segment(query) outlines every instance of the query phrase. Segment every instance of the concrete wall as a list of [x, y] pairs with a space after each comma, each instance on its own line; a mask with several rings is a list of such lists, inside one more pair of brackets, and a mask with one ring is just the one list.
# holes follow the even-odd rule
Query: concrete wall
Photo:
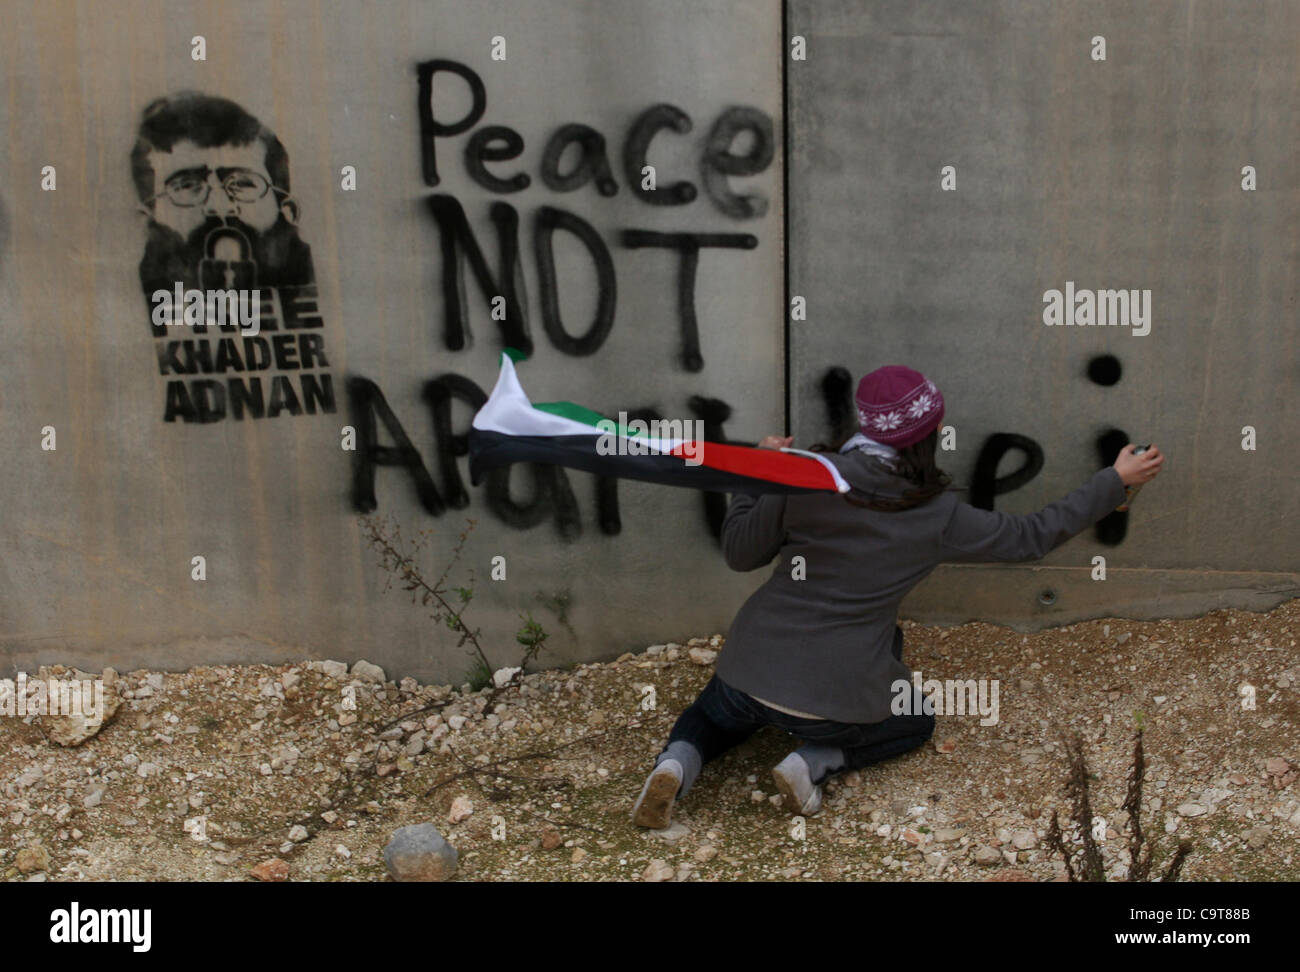
[[[1101, 464], [1098, 442], [1115, 429], [1118, 441], [1155, 441], [1167, 455], [1166, 469], [1133, 505], [1033, 567], [943, 567], [907, 599], [905, 612], [929, 620], [993, 619], [1027, 628], [1109, 613], [1142, 617], [1183, 615], [1228, 605], [1260, 610], [1300, 593], [1300, 495], [1294, 482], [1300, 435], [1293, 404], [1300, 381], [1297, 317], [1300, 257], [1300, 6], [1289, 2], [1234, 3], [1164, 0], [1142, 3], [930, 0], [791, 0], [787, 31], [806, 41], [806, 60], [790, 63], [790, 290], [808, 299], [808, 321], [792, 326], [791, 359], [793, 431], [799, 441], [821, 436], [844, 406], [838, 389], [824, 402], [823, 379], [837, 365], [858, 377], [885, 363], [906, 363], [935, 379], [945, 396], [956, 445], [940, 462], [959, 484], [986, 494], [1027, 460], [1023, 450], [978, 458], [998, 432], [1025, 437], [1043, 461], [1033, 478], [995, 497], [997, 509], [1029, 513], [1074, 488]], [[1044, 325], [1044, 294], [1070, 282], [1081, 289], [1132, 288], [1151, 291], [1151, 328]], [[1106, 582], [1091, 580], [1091, 559], [1106, 557]], [[1257, 189], [1243, 191], [1244, 166], [1254, 166]], [[955, 168], [955, 191], [941, 188], [944, 166]], [[1255, 429], [1257, 449], [1243, 451], [1244, 426]], [[1038, 595], [1050, 587], [1056, 603], [1045, 607]]]
[[[445, 510], [406, 468], [380, 467], [373, 478], [376, 513], [393, 516], [406, 535], [432, 530], [425, 562], [436, 577], [469, 517], [476, 521], [460, 566], [477, 572], [471, 622], [482, 627], [495, 664], [513, 661], [520, 612], [531, 611], [553, 635], [543, 664], [611, 655], [658, 640], [723, 629], [758, 577], [725, 570], [698, 492], [610, 483], [599, 503], [594, 476], [513, 470], [507, 496], [469, 486], [467, 463], [437, 431], [428, 393], [451, 402], [451, 429], [463, 437], [473, 408], [455, 393], [491, 387], [507, 330], [518, 344], [525, 316], [535, 355], [519, 372], [534, 400], [570, 399], [608, 413], [641, 408], [688, 420], [698, 395], [710, 420], [729, 410], [724, 434], [749, 441], [783, 428], [780, 13], [776, 3], [609, 0], [562, 2], [431, 2], [4, 3], [0, 113], [0, 294], [4, 348], [0, 363], [0, 497], [0, 667], [32, 669], [42, 661], [176, 668], [219, 659], [370, 658], [394, 673], [459, 682], [470, 661], [381, 571], [360, 530], [358, 509], [370, 506], [340, 432], [377, 408], [376, 388], [428, 472]], [[142, 272], [167, 273], [166, 233], [152, 256], [129, 161], [145, 105], [186, 88], [231, 99], [275, 132], [288, 154], [299, 239], [310, 247], [310, 270], [265, 249], [256, 270], [296, 300], [298, 333], [316, 336], [315, 387], [330, 379], [334, 398], [293, 416], [281, 377], [303, 399], [302, 370], [283, 360], [262, 371], [265, 417], [235, 419], [228, 385], [223, 415], [210, 382], [254, 373], [178, 375], [164, 348], [177, 334], [154, 335]], [[509, 206], [518, 218], [519, 300], [506, 324], [495, 321], [472, 267], [464, 267], [467, 336], [455, 336], [433, 198], [445, 214], [462, 209], [494, 276], [501, 270], [492, 206]], [[735, 106], [772, 123], [776, 158], [729, 187], [767, 201], [762, 215], [737, 213], [720, 204], [727, 182], [706, 183], [704, 157], [716, 121]], [[435, 137], [437, 185], [422, 140], [419, 65], [439, 58], [463, 65], [483, 81], [486, 112], [470, 132]], [[550, 190], [541, 177], [546, 142], [566, 123], [582, 123], [604, 136], [615, 192]], [[680, 111], [690, 130], [658, 130], [648, 151], [662, 195], [684, 180], [694, 197], [655, 206], [634, 195], [623, 170], [624, 147], [639, 118], [664, 103]], [[702, 248], [692, 296], [699, 343], [684, 357], [677, 249], [628, 246], [625, 231], [726, 234], [744, 248]], [[587, 249], [563, 226], [553, 236], [562, 333], [543, 320], [535, 229], [549, 206], [585, 223], [611, 261], [612, 279], [600, 278]], [[522, 155], [486, 166], [497, 177], [528, 176], [520, 191], [493, 191], [471, 178], [464, 154], [474, 133], [505, 125], [523, 137]], [[432, 74], [432, 120], [458, 121], [472, 106], [467, 82], [442, 69]], [[616, 301], [607, 334], [571, 344], [589, 333], [602, 287]], [[506, 557], [506, 580], [488, 580], [494, 556]], [[391, 426], [379, 419], [377, 445], [395, 446]], [[193, 557], [206, 557], [206, 581], [192, 580]], [[42, 191], [43, 166], [55, 166], [55, 190]], [[355, 166], [356, 190], [344, 190], [343, 166]], [[55, 428], [55, 450], [41, 449], [44, 427]], [[194, 36], [204, 36], [206, 60], [194, 60]], [[756, 139], [741, 134], [732, 150], [747, 153]], [[492, 57], [496, 35], [505, 39], [505, 60]]]

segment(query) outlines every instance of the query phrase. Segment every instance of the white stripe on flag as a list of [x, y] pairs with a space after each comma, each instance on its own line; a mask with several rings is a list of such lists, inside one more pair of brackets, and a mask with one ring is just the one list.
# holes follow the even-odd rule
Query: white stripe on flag
[[812, 458], [821, 463], [830, 473], [835, 483], [838, 493], [844, 493], [849, 492], [851, 488], [850, 484], [843, 478], [837, 467], [824, 456], [815, 452], [783, 447], [780, 451]]
[[[472, 421], [473, 427], [486, 431], [493, 431], [508, 435], [549, 437], [578, 435], [597, 436], [604, 434], [599, 427], [536, 409], [522, 388], [512, 361], [504, 352], [497, 382], [485, 405], [477, 412]], [[656, 452], [667, 453], [691, 440], [656, 438], [645, 436], [618, 436], [628, 442], [641, 444], [636, 448], [648, 448]]]

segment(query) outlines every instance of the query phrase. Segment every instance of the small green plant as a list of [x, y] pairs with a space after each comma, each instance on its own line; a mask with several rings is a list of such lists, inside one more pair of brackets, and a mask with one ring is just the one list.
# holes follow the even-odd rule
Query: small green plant
[[[421, 531], [410, 544], [403, 538], [400, 526], [377, 517], [362, 517], [366, 538], [380, 554], [380, 566], [402, 583], [403, 589], [412, 593], [412, 600], [430, 609], [430, 619], [459, 634], [458, 647], [467, 647], [472, 664], [462, 678], [474, 693], [492, 685], [489, 703], [503, 691], [518, 684], [529, 665], [541, 651], [548, 635], [530, 613], [520, 616], [524, 623], [516, 635], [516, 641], [524, 647], [523, 655], [512, 677], [499, 685], [493, 685], [496, 668], [489, 659], [480, 641], [481, 631], [466, 624], [464, 615], [474, 596], [472, 570], [467, 572], [471, 583], [464, 586], [448, 585], [447, 578], [460, 558], [469, 535], [476, 525], [476, 520], [468, 519], [466, 530], [460, 534], [445, 568], [434, 582], [427, 581], [416, 558], [432, 536], [432, 530]], [[563, 609], [567, 604], [567, 592], [563, 592], [558, 602]]]
[[492, 683], [493, 675], [491, 668], [480, 661], [476, 661], [466, 672], [462, 677], [464, 683], [469, 684], [471, 692], [477, 692]]
[[541, 624], [536, 621], [530, 613], [520, 616], [524, 623], [516, 635], [516, 641], [525, 647], [525, 651], [520, 663], [521, 674], [527, 666], [540, 652], [548, 636]]
[[[493, 669], [479, 641], [480, 631], [471, 628], [465, 623], [463, 615], [473, 596], [472, 586], [448, 587], [446, 583], [448, 575], [460, 559], [466, 542], [477, 521], [468, 519], [466, 529], [460, 534], [442, 574], [432, 583], [426, 580], [416, 558], [432, 538], [432, 530], [420, 531], [409, 544], [403, 536], [400, 525], [392, 524], [385, 518], [362, 517], [366, 538], [380, 555], [380, 566], [402, 583], [403, 589], [412, 593], [412, 600], [430, 609], [430, 618], [460, 635], [458, 647], [467, 647], [473, 661], [469, 679], [471, 686], [485, 668], [490, 682]], [[471, 569], [468, 573], [471, 583], [474, 575]]]

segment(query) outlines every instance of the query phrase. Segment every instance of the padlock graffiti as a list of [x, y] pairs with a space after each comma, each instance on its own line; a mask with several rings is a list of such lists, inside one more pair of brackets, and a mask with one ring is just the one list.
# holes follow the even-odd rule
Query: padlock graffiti
[[257, 288], [257, 264], [253, 261], [251, 244], [245, 235], [233, 227], [223, 226], [209, 233], [205, 241], [204, 256], [199, 265], [199, 290], [251, 290]]

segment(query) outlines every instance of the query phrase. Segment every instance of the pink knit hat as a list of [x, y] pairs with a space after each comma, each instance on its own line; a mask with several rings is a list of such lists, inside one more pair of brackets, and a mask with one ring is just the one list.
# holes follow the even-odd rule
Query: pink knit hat
[[944, 415], [944, 399], [935, 385], [918, 372], [903, 366], [893, 365], [879, 368], [861, 379], [855, 398], [862, 432], [871, 439], [899, 448], [913, 444], [923, 439], [938, 426]]

